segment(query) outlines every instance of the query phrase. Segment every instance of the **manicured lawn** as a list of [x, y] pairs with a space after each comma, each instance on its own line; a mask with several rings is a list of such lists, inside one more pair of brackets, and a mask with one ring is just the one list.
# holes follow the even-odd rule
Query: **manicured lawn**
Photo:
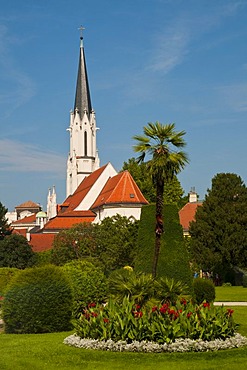
[[[67, 346], [63, 344], [63, 339], [71, 333], [57, 333], [53, 334], [19, 335], [0, 334], [0, 370], [41, 370], [68, 369], [75, 370], [80, 369], [121, 370], [147, 370], [145, 369], [156, 370], [177, 369], [186, 370], [195, 369], [206, 370], [222, 368], [227, 369], [235, 369], [242, 370], [246, 369], [247, 357], [247, 347], [231, 350], [203, 353], [169, 354], [116, 353], [79, 349]], [[247, 307], [233, 307], [235, 321], [241, 324], [239, 331], [242, 335], [247, 335]]]
[[216, 297], [215, 301], [238, 301], [242, 302], [243, 301], [247, 302], [247, 288], [243, 288], [242, 286], [233, 286], [231, 287], [216, 287]]
[[247, 361], [247, 348], [229, 350], [212, 353], [163, 354], [114, 353], [89, 350], [85, 350], [69, 347], [62, 344], [63, 339], [68, 334], [64, 333], [58, 333], [56, 334], [34, 335], [0, 335], [0, 346], [1, 350], [0, 361], [0, 366], [1, 370], [17, 370], [21, 369], [25, 370], [34, 369], [40, 370], [69, 369], [92, 369], [111, 370], [115, 369], [134, 370], [144, 370], [148, 369], [163, 370], [168, 369], [173, 370], [177, 369], [181, 370], [190, 369], [215, 369], [222, 367], [225, 369], [245, 369]]
[[241, 306], [233, 306], [231, 307], [234, 311], [233, 315], [235, 323], [239, 324], [239, 327], [237, 331], [241, 334], [247, 337], [247, 307]]

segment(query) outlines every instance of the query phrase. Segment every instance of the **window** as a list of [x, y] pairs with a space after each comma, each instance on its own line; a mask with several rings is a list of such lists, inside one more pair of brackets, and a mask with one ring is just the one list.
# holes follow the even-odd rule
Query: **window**
[[85, 130], [84, 135], [84, 155], [87, 156], [87, 133]]

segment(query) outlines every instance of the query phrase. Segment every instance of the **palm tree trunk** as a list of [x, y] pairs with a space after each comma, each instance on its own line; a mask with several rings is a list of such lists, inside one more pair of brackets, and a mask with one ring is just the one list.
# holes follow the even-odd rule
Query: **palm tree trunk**
[[162, 180], [161, 182], [157, 182], [156, 191], [156, 214], [155, 241], [155, 246], [153, 262], [152, 270], [152, 274], [154, 278], [156, 277], [157, 273], [157, 268], [159, 255], [160, 251], [161, 241], [161, 237], [163, 233], [163, 201], [164, 187], [164, 183]]

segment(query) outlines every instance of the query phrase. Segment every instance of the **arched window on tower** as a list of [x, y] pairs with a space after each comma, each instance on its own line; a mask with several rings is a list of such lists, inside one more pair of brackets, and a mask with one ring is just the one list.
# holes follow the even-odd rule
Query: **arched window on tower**
[[84, 156], [87, 156], [87, 133], [85, 130], [84, 135]]

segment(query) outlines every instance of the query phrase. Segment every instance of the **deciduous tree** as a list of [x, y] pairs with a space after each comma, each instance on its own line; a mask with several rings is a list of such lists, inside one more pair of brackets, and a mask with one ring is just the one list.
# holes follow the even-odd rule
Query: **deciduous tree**
[[134, 256], [138, 230], [138, 222], [119, 215], [105, 218], [100, 224], [80, 224], [76, 225], [69, 230], [61, 231], [56, 237], [53, 244], [52, 257], [52, 262], [58, 265], [62, 265], [72, 260], [79, 259], [87, 259], [103, 267], [105, 272], [108, 273], [115, 269], [122, 267], [126, 265], [132, 264]]
[[68, 230], [61, 231], [55, 238], [53, 243], [53, 247], [51, 256], [51, 260], [54, 264], [59, 265], [63, 265], [71, 260], [87, 258], [92, 258], [96, 256], [96, 238], [95, 231], [96, 233], [95, 225], [86, 223], [80, 223]]
[[0, 267], [13, 267], [21, 269], [32, 266], [35, 262], [35, 254], [32, 250], [31, 246], [27, 242], [26, 238], [20, 235], [13, 234], [8, 236], [7, 236], [2, 240], [0, 242]]

